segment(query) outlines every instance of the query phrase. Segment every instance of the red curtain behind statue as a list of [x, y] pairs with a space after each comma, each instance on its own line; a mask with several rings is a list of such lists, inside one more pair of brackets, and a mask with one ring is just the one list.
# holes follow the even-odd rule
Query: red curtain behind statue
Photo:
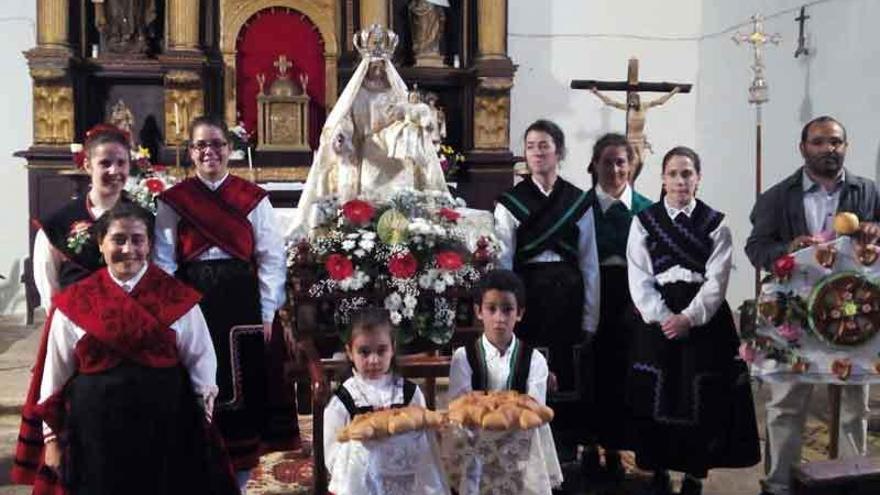
[[288, 71], [294, 81], [299, 81], [300, 74], [307, 74], [309, 79], [306, 92], [310, 98], [309, 119], [309, 143], [312, 149], [317, 149], [320, 132], [326, 115], [325, 98], [325, 77], [324, 44], [318, 29], [306, 16], [295, 10], [284, 8], [272, 8], [258, 12], [243, 27], [237, 39], [237, 108], [239, 119], [252, 134], [257, 130], [257, 106], [256, 99], [259, 89], [256, 77], [260, 72], [266, 75], [265, 90], [268, 94], [271, 84], [277, 79], [278, 69], [273, 65], [282, 53], [293, 65]]

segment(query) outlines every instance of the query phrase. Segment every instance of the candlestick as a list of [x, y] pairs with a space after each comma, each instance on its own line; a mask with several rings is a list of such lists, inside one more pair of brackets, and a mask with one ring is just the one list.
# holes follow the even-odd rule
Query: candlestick
[[179, 106], [177, 102], [174, 103], [175, 121], [175, 134], [177, 138], [179, 138], [181, 133], [180, 130], [180, 125]]

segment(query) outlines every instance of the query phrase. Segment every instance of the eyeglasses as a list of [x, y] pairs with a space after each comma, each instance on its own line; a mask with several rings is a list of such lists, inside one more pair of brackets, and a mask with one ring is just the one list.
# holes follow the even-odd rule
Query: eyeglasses
[[199, 151], [199, 152], [203, 152], [210, 148], [217, 151], [225, 147], [228, 143], [224, 140], [214, 140], [210, 141], [197, 141], [192, 143], [191, 147]]

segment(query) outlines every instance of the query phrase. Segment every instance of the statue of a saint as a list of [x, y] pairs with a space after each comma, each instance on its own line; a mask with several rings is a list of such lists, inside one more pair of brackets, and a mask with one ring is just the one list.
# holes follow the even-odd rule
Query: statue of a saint
[[119, 99], [111, 108], [111, 112], [107, 122], [125, 132], [128, 133], [131, 145], [133, 145], [133, 136], [134, 116], [132, 112], [122, 99]]
[[314, 202], [321, 197], [335, 195], [343, 202], [359, 196], [368, 196], [379, 199], [389, 197], [394, 192], [404, 188], [448, 192], [437, 149], [431, 138], [433, 121], [431, 109], [424, 102], [412, 101], [406, 85], [391, 62], [391, 56], [397, 43], [397, 35], [380, 26], [374, 26], [355, 35], [355, 44], [362, 56], [362, 60], [327, 118], [298, 207], [292, 230], [311, 228]]
[[432, 134], [432, 141], [438, 145], [446, 139], [447, 135], [446, 118], [444, 110], [438, 106], [439, 96], [433, 92], [428, 92], [425, 96], [425, 102], [430, 108], [434, 114], [435, 123]]
[[594, 86], [591, 90], [602, 102], [611, 107], [626, 111], [626, 137], [635, 150], [637, 159], [631, 174], [630, 182], [634, 182], [640, 173], [644, 160], [646, 151], [654, 152], [644, 132], [647, 110], [665, 103], [676, 94], [680, 92], [681, 88], [677, 86], [668, 93], [656, 99], [642, 103], [638, 91], [627, 92], [627, 103], [617, 101], [598, 91]]
[[444, 34], [445, 20], [445, 13], [444, 8], [450, 7], [449, 0], [412, 0], [409, 4], [410, 21], [411, 27], [413, 50], [417, 66], [440, 67], [444, 66], [443, 55], [440, 50], [440, 41]]
[[101, 36], [101, 53], [134, 54], [142, 54], [147, 52], [151, 25], [157, 20], [156, 7], [156, 0], [92, 0], [95, 6], [95, 25]]

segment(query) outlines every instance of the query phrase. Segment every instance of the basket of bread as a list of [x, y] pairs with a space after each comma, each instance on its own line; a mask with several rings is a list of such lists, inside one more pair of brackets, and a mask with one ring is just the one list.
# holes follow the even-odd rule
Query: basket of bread
[[444, 424], [443, 414], [417, 406], [406, 406], [408, 407], [385, 409], [357, 415], [346, 427], [341, 430], [337, 437], [337, 441], [344, 442], [352, 440], [360, 441], [371, 440], [376, 440], [413, 431], [428, 430], [437, 430]]
[[448, 420], [454, 424], [473, 429], [481, 429], [493, 431], [526, 430], [540, 427], [553, 419], [554, 414], [552, 409], [539, 403], [531, 396], [514, 391], [501, 391], [485, 392], [475, 391], [464, 395], [452, 401], [449, 405]]

